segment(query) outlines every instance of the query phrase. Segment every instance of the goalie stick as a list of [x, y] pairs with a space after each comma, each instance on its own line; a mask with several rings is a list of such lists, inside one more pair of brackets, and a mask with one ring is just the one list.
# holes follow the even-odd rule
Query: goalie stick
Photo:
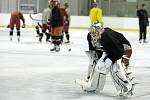
[[[75, 83], [81, 86], [82, 90], [83, 89], [84, 91], [83, 86], [90, 87], [91, 86], [91, 82], [95, 69], [96, 65], [96, 61], [94, 61], [93, 64], [92, 69], [90, 73], [90, 75], [86, 80], [78, 79], [75, 80]], [[85, 53], [90, 59], [90, 55], [89, 51], [85, 51]]]
[[[96, 60], [93, 61], [92, 69], [90, 73], [90, 75], [88, 79], [89, 80], [91, 80], [93, 76], [95, 70], [96, 64]], [[90, 59], [91, 58], [90, 53], [89, 51], [85, 51], [85, 53], [88, 57]]]

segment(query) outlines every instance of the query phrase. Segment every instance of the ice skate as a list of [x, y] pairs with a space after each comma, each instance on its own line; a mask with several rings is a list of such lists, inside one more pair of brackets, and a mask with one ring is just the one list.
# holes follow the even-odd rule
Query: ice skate
[[39, 42], [42, 42], [42, 38], [40, 36], [39, 38]]
[[60, 47], [58, 46], [57, 45], [55, 51], [58, 52], [60, 51]]
[[18, 42], [20, 42], [20, 36], [17, 37]]
[[[133, 96], [133, 92], [135, 84], [132, 84], [132, 85], [131, 89], [126, 91], [123, 91], [118, 95], [122, 98], [128, 98]], [[127, 89], [128, 89], [128, 88], [127, 87]]]
[[142, 40], [140, 38], [139, 43], [142, 43]]
[[49, 50], [51, 51], [55, 51], [56, 50], [56, 46], [55, 46], [51, 49]]
[[34, 36], [37, 37], [41, 37], [38, 35]]
[[12, 43], [13, 38], [12, 40], [12, 36], [10, 36], [10, 40]]
[[143, 39], [143, 43], [148, 43], [148, 41], [144, 40]]
[[39, 35], [39, 42], [42, 42], [43, 34], [41, 32]]
[[70, 41], [68, 40], [64, 43], [70, 43]]
[[46, 39], [46, 42], [52, 42], [48, 39]]

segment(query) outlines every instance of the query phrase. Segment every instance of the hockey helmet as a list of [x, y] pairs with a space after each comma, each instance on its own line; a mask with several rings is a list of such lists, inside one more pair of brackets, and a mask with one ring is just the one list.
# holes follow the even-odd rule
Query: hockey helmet
[[101, 39], [101, 35], [103, 32], [103, 28], [101, 23], [95, 23], [91, 25], [90, 29], [89, 29], [92, 40], [96, 42], [97, 40]]
[[69, 4], [68, 3], [64, 3], [65, 8], [66, 7], [69, 7]]
[[93, 2], [92, 5], [93, 7], [97, 7], [98, 5], [98, 3], [97, 2]]
[[55, 5], [59, 5], [60, 1], [58, 0], [49, 0], [49, 4], [53, 6]]

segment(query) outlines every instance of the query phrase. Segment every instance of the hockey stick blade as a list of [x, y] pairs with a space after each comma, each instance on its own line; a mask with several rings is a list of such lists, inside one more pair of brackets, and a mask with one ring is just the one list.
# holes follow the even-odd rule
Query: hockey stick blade
[[90, 82], [86, 82], [86, 81], [80, 79], [76, 79], [75, 82], [75, 83], [79, 85], [83, 88], [84, 87], [90, 87], [91, 86]]
[[70, 53], [71, 49], [66, 42], [65, 45], [68, 51], [69, 51]]
[[31, 14], [29, 14], [30, 18], [34, 21], [47, 21], [45, 20], [34, 19]]

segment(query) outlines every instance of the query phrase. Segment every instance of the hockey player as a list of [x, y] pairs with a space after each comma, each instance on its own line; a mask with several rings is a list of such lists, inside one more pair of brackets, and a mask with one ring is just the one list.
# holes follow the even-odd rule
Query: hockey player
[[13, 33], [14, 28], [16, 25], [17, 35], [18, 42], [20, 42], [20, 19], [21, 19], [23, 23], [22, 28], [25, 28], [25, 20], [23, 14], [19, 11], [13, 11], [11, 14], [10, 21], [9, 25], [6, 27], [10, 28], [10, 41], [12, 41]]
[[[51, 12], [51, 5], [49, 5], [48, 8], [44, 9], [42, 15], [42, 28], [41, 26], [42, 30], [42, 33], [40, 35], [39, 40], [41, 43], [43, 36], [44, 33], [46, 36], [46, 41], [49, 42], [51, 29], [50, 25], [47, 24], [47, 22], [49, 18], [49, 16]], [[49, 33], [46, 32], [47, 29]]]
[[59, 6], [59, 1], [57, 0], [51, 0], [52, 6], [53, 6], [52, 9], [50, 17], [51, 32], [52, 38], [52, 42], [54, 45], [55, 46], [51, 49], [50, 50], [50, 51], [54, 51], [59, 52], [60, 51], [61, 37], [63, 29], [64, 21], [64, 17], [62, 13], [60, 12], [62, 12]]
[[137, 15], [139, 19], [139, 43], [141, 43], [142, 42], [142, 38], [144, 43], [146, 43], [149, 41], [146, 41], [147, 30], [147, 26], [149, 26], [148, 14], [145, 8], [146, 5], [144, 4], [142, 4], [140, 10], [137, 6]]
[[[70, 43], [70, 38], [69, 31], [70, 19], [70, 15], [69, 4], [68, 3], [64, 3], [64, 9], [66, 13], [64, 23], [64, 30], [63, 30], [65, 33], [65, 37], [66, 35], [67, 42], [65, 43]], [[64, 34], [62, 34], [62, 38], [63, 40], [63, 36]]]
[[63, 43], [64, 32], [65, 32], [67, 40], [67, 42], [65, 43], [67, 43], [71, 42], [69, 40], [68, 28], [69, 30], [69, 18], [68, 20], [69, 16], [67, 11], [66, 8], [62, 7], [60, 7], [60, 11], [61, 15], [63, 18], [63, 28], [61, 38], [61, 43]]
[[42, 29], [42, 26], [38, 21], [35, 26], [36, 31], [37, 35], [36, 37], [39, 37], [39, 42], [42, 42], [40, 40], [40, 36], [42, 36], [42, 32], [41, 34], [40, 29]]
[[92, 25], [89, 32], [87, 37], [89, 45], [89, 52], [87, 52], [88, 55], [90, 59], [90, 62], [88, 71], [87, 80], [86, 81], [76, 80], [77, 83], [81, 85], [84, 91], [91, 92], [97, 92], [101, 91], [104, 88], [106, 76], [110, 71], [113, 80], [115, 84], [117, 91], [121, 92], [120, 93], [119, 95], [124, 97], [128, 96], [127, 97], [132, 95], [133, 85], [131, 81], [127, 76], [123, 68], [121, 63], [121, 59], [125, 51], [125, 46], [127, 46], [131, 47], [130, 43], [129, 42], [123, 35], [123, 34], [117, 32], [109, 28], [103, 28], [100, 23], [95, 23], [97, 24], [92, 24]]
[[42, 26], [42, 13], [38, 13], [34, 15], [34, 17], [31, 16], [31, 14], [29, 15], [33, 22], [33, 24], [35, 27], [37, 35], [36, 37], [40, 37]]
[[102, 9], [98, 7], [98, 3], [97, 2], [93, 2], [92, 5], [92, 9], [90, 11], [89, 15], [91, 23], [92, 24], [96, 23], [94, 22], [102, 23]]

